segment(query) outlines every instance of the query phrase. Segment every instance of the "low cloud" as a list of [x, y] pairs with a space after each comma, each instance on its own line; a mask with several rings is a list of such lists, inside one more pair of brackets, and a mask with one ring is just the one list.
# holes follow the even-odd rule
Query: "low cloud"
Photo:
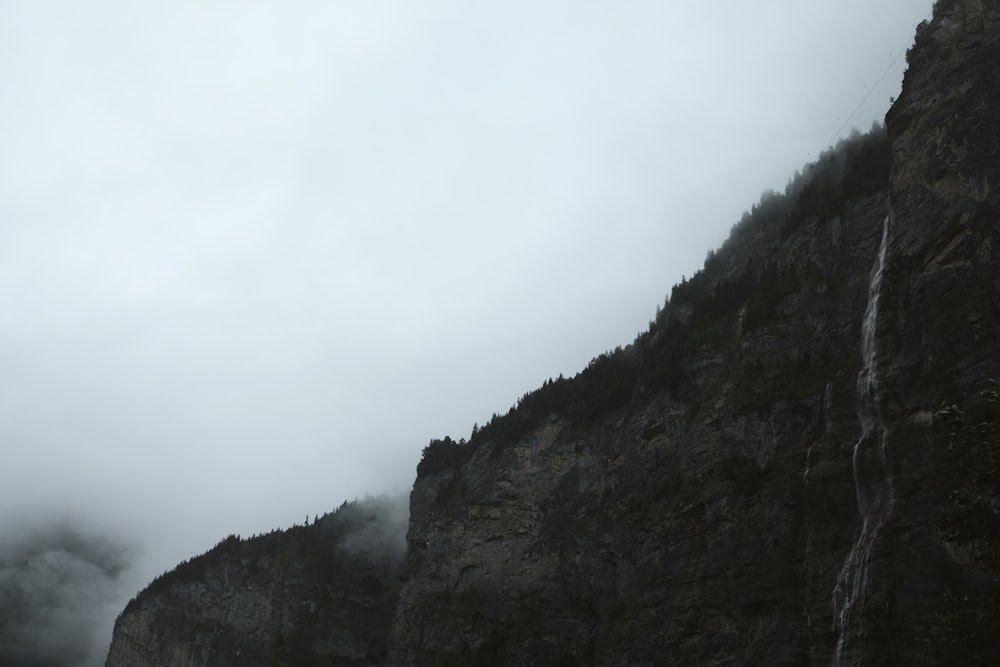
[[121, 598], [133, 584], [128, 575], [131, 554], [129, 549], [104, 537], [84, 532], [63, 522], [20, 531], [5, 529], [0, 540], [0, 664], [22, 667], [96, 667], [103, 664], [107, 651], [107, 627], [118, 612]]
[[406, 539], [409, 517], [409, 494], [382, 494], [375, 496], [368, 496], [352, 505], [343, 506], [340, 511], [351, 511], [357, 527], [344, 537], [341, 546], [345, 551], [396, 560], [402, 559], [406, 550]]

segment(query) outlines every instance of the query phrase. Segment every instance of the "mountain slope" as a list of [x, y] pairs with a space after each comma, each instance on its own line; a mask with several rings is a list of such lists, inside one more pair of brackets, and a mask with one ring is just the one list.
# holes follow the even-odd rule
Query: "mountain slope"
[[[557, 382], [525, 397], [518, 409], [475, 435], [467, 450], [451, 445], [453, 465], [445, 465], [431, 446], [412, 493], [409, 568], [390, 646], [395, 664], [653, 664], [665, 659], [680, 664], [993, 664], [1000, 648], [992, 634], [1000, 606], [997, 381], [998, 299], [997, 242], [998, 112], [998, 9], [971, 1], [938, 3], [933, 24], [921, 26], [902, 95], [887, 118], [891, 149], [882, 160], [877, 137], [868, 139], [867, 170], [834, 169], [864, 141], [827, 156], [826, 171], [795, 185], [789, 198], [767, 197], [695, 279], [678, 287], [651, 332], [629, 349], [595, 360], [593, 393]], [[864, 438], [858, 414], [863, 320], [871, 309], [873, 384], [868, 403], [879, 424]], [[878, 262], [886, 229], [885, 267]], [[882, 279], [872, 291], [875, 265]]]
[[[939, 0], [932, 21], [919, 28], [901, 95], [880, 127], [828, 151], [782, 194], [767, 193], [693, 278], [677, 286], [652, 325], [629, 346], [599, 356], [576, 377], [548, 382], [462, 441], [435, 440], [425, 449], [412, 491], [405, 561], [379, 564], [380, 593], [362, 605], [372, 613], [349, 620], [354, 579], [327, 580], [330, 567], [320, 558], [303, 567], [276, 554], [262, 566], [247, 554], [291, 553], [301, 539], [294, 533], [239, 543], [190, 572], [167, 575], [130, 604], [118, 621], [108, 665], [343, 664], [663, 664], [994, 664], [1000, 652], [1000, 423], [1000, 193], [1000, 9], [985, 0]], [[317, 651], [318, 638], [345, 632], [364, 637], [372, 650]], [[274, 647], [277, 628], [302, 635], [295, 661]], [[338, 560], [343, 547], [317, 533], [316, 549]], [[331, 604], [325, 616], [291, 614], [318, 601]], [[225, 634], [226, 654], [193, 650]], [[358, 554], [357, 567], [383, 562]], [[239, 604], [248, 588], [262, 593]]]

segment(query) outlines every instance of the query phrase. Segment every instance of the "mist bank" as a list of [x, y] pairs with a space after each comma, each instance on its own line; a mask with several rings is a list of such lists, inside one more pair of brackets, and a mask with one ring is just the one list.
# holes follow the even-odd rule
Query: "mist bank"
[[136, 550], [125, 542], [61, 520], [49, 520], [26, 526], [5, 525], [0, 532], [0, 664], [22, 667], [96, 667], [103, 664], [111, 637], [109, 631], [110, 621], [134, 584], [131, 569], [135, 562]]

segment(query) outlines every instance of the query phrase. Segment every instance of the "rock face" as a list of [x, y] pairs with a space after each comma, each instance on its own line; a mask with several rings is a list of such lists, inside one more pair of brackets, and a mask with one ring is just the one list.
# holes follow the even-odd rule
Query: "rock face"
[[116, 623], [107, 667], [133, 667], [144, 665], [160, 667], [299, 666], [339, 664], [384, 665], [386, 630], [394, 614], [404, 547], [401, 539], [407, 517], [399, 499], [377, 498], [346, 505], [313, 523], [244, 540], [232, 535], [205, 554], [184, 563], [159, 578], [128, 604]]
[[[887, 116], [887, 128], [846, 142], [820, 159], [782, 195], [766, 195], [693, 279], [678, 286], [651, 328], [626, 349], [600, 356], [576, 378], [548, 383], [462, 442], [437, 441], [425, 450], [411, 496], [405, 564], [382, 561], [368, 591], [323, 555], [327, 537], [306, 548], [292, 535], [232, 546], [193, 573], [169, 575], [130, 604], [116, 626], [109, 665], [425, 664], [430, 665], [884, 665], [996, 665], [1000, 651], [1000, 190], [1000, 7], [988, 0], [938, 0], [933, 21], [920, 27], [901, 95]], [[297, 653], [276, 646], [291, 636]], [[859, 398], [859, 371], [869, 371]]]
[[758, 286], [768, 270], [782, 277], [772, 316], [751, 329], [748, 304], [695, 328], [679, 362], [683, 381], [674, 393], [653, 391], [641, 401], [582, 424], [555, 414], [502, 450], [480, 445], [465, 464], [418, 476], [412, 495], [408, 571], [391, 640], [391, 664], [546, 664], [829, 664], [834, 644], [832, 592], [858, 523], [850, 454], [860, 432], [855, 411], [855, 379], [861, 364], [860, 333], [869, 277], [890, 203], [884, 194], [847, 203], [838, 219], [811, 218], [785, 242], [758, 240], [760, 254], [733, 258], [716, 283], [717, 290], [751, 275]]
[[[938, 2], [933, 22], [920, 28], [901, 97], [888, 116], [890, 178], [878, 192], [826, 205], [822, 195], [833, 174], [802, 184], [798, 205], [763, 200], [754, 218], [707, 264], [699, 285], [676, 291], [649, 338], [635, 344], [640, 369], [634, 395], [624, 406], [588, 420], [551, 413], [513, 442], [476, 446], [458, 466], [428, 466], [412, 490], [409, 569], [390, 641], [391, 664], [694, 664], [713, 665], [996, 664], [1000, 655], [1000, 522], [1000, 274], [998, 264], [1000, 129], [1000, 13], [995, 2]], [[862, 326], [887, 217], [886, 259], [873, 320], [878, 432], [864, 440], [857, 412]], [[653, 389], [660, 370], [644, 373], [656, 355], [674, 358], [669, 391]]]

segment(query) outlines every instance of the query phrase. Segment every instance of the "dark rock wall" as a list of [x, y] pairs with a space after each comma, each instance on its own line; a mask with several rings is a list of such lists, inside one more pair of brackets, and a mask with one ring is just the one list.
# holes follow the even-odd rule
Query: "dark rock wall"
[[759, 255], [739, 258], [727, 271], [774, 267], [794, 285], [776, 304], [771, 320], [746, 332], [742, 307], [725, 318], [727, 334], [687, 349], [680, 362], [686, 381], [674, 396], [656, 391], [636, 405], [585, 425], [554, 417], [499, 454], [480, 446], [465, 465], [418, 478], [411, 499], [409, 578], [404, 586], [391, 640], [392, 664], [663, 664], [828, 664], [836, 640], [832, 630], [832, 589], [857, 524], [850, 451], [858, 435], [854, 385], [860, 364], [860, 326], [871, 267], [890, 205], [885, 195], [847, 203], [838, 217], [808, 220], [794, 237], [760, 244]]
[[999, 664], [1000, 644], [994, 634], [1000, 623], [1000, 349], [1000, 99], [1000, 3], [973, 0], [938, 2], [933, 23], [919, 30], [900, 98], [886, 117], [893, 146], [891, 193], [893, 212], [884, 298], [886, 305], [879, 323], [879, 352], [884, 361], [883, 410], [891, 421], [890, 450], [896, 482], [896, 512], [879, 553], [880, 568], [869, 611], [872, 622], [861, 647], [902, 664]]

